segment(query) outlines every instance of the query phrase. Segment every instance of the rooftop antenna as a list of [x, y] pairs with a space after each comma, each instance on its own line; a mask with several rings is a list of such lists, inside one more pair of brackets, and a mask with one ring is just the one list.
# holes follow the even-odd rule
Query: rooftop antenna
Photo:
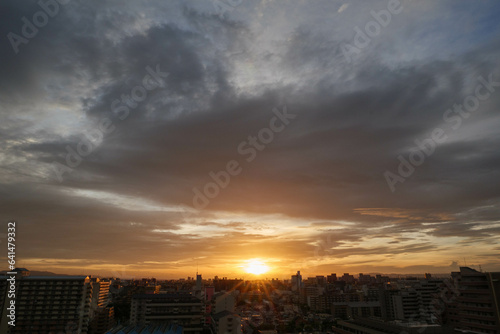
[[482, 272], [482, 268], [480, 264], [479, 267], [479, 271]]
[[464, 256], [464, 260], [465, 268], [467, 266], [465, 257]]

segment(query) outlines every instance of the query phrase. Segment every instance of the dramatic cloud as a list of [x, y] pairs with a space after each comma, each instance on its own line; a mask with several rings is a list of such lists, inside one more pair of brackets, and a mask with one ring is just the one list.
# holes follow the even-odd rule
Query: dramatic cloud
[[197, 266], [206, 274], [242, 275], [241, 264], [248, 259], [261, 258], [268, 262], [278, 277], [301, 269], [306, 275], [351, 270], [359, 272], [450, 272], [466, 257], [468, 264], [481, 265], [484, 270], [500, 270], [498, 255], [500, 247], [500, 151], [500, 63], [500, 6], [494, 1], [403, 1], [393, 13], [388, 1], [321, 1], [315, 2], [243, 1], [238, 6], [214, 7], [211, 2], [184, 1], [174, 2], [150, 1], [147, 5], [134, 2], [73, 1], [44, 9], [37, 1], [7, 1], [0, 4], [0, 111], [0, 181], [2, 234], [9, 220], [17, 220], [17, 263], [33, 270], [125, 276], [152, 275], [163, 277], [191, 276]]

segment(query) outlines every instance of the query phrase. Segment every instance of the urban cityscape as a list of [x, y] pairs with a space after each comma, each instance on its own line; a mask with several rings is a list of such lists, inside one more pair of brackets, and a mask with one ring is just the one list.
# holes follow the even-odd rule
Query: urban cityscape
[[334, 333], [342, 334], [349, 333], [367, 334], [384, 333], [500, 333], [500, 272], [482, 272], [469, 267], [460, 267], [460, 271], [438, 277], [431, 275], [389, 277], [378, 274], [330, 274], [325, 276], [303, 277], [299, 270], [288, 279], [270, 278], [255, 280], [222, 277], [204, 278], [199, 274], [176, 280], [158, 280], [154, 278], [129, 279], [58, 275], [46, 276], [33, 276], [26, 268], [16, 268], [16, 325], [8, 328], [9, 310], [8, 304], [9, 276], [0, 277], [0, 305], [3, 311], [0, 332], [5, 333], [31, 333], [150, 334], [156, 333], [217, 334]]
[[0, 334], [500, 334], [500, 0], [0, 0]]

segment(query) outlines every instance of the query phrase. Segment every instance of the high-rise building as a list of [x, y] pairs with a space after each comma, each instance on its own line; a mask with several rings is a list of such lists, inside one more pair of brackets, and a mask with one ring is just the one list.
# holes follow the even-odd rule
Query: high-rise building
[[111, 282], [108, 280], [104, 280], [97, 278], [92, 278], [90, 283], [92, 288], [92, 296], [90, 312], [90, 332], [98, 334], [102, 333], [114, 326], [114, 308], [110, 305], [109, 290]]
[[452, 273], [458, 285], [459, 295], [455, 298], [450, 298], [448, 304], [448, 309], [454, 310], [450, 317], [455, 329], [462, 332], [487, 333], [500, 333], [500, 272], [490, 273], [485, 273], [477, 271], [468, 267], [461, 267], [460, 272]]
[[379, 298], [381, 306], [381, 313], [382, 319], [388, 321], [397, 319], [396, 314], [396, 310], [395, 301], [396, 297], [399, 293], [399, 290], [393, 289], [386, 289], [380, 288], [380, 294]]
[[201, 291], [202, 287], [202, 276], [201, 274], [197, 274], [196, 277], [196, 289], [197, 291]]
[[443, 280], [437, 279], [432, 279], [429, 275], [427, 280], [416, 280], [402, 281], [398, 289], [390, 286], [386, 289], [380, 291], [380, 297], [382, 318], [386, 320], [400, 320], [432, 324], [437, 322], [435, 315], [435, 302], [438, 297], [440, 290], [444, 284]]
[[197, 273], [196, 276], [196, 284], [194, 288], [194, 293], [195, 297], [202, 299], [204, 296], [202, 289], [203, 284], [202, 279], [202, 275]]
[[219, 292], [214, 295], [213, 302], [214, 305], [212, 309], [214, 314], [215, 313], [219, 313], [223, 311], [225, 311], [234, 312], [235, 310], [237, 300], [237, 296], [236, 295], [237, 291], [232, 291], [230, 292]]
[[400, 290], [398, 294], [394, 296], [392, 296], [393, 300], [393, 304], [395, 316], [395, 319], [399, 320], [416, 321], [420, 320], [420, 309], [419, 296], [416, 290], [412, 288], [408, 288], [410, 289]]
[[[102, 333], [113, 326], [113, 308], [108, 306], [110, 282], [87, 276], [30, 276], [28, 269], [16, 269], [15, 286], [16, 326], [7, 327], [5, 308], [2, 308], [3, 312], [0, 322], [0, 333], [62, 333], [71, 332], [85, 334]], [[9, 284], [7, 280], [10, 276], [1, 276], [0, 281], [0, 305], [11, 299], [6, 295], [7, 291], [2, 288]]]
[[205, 322], [204, 315], [205, 308], [201, 299], [195, 297], [189, 293], [180, 292], [176, 293], [156, 294], [140, 294], [132, 296], [130, 321], [132, 325], [143, 324], [154, 324], [158, 323], [173, 324], [179, 325], [183, 327], [185, 333], [201, 333]]
[[292, 291], [300, 291], [300, 290], [302, 287], [302, 277], [299, 271], [298, 270], [296, 275], [292, 275], [291, 280], [292, 287]]
[[24, 272], [19, 272], [15, 279], [15, 299], [16, 317], [15, 326], [8, 326], [7, 310], [5, 306], [10, 300], [7, 295], [8, 289], [6, 289], [10, 276], [0, 276], [0, 284], [2, 293], [0, 297], [0, 305], [2, 305], [2, 316], [0, 322], [0, 333], [18, 334], [33, 333], [67, 332], [88, 333], [89, 328], [92, 293], [92, 288], [89, 276], [29, 276]]
[[418, 284], [415, 287], [415, 289], [419, 295], [420, 319], [428, 323], [435, 323], [437, 320], [435, 316], [435, 303], [438, 296], [440, 292], [444, 285], [444, 281], [442, 279], [438, 279], [432, 278], [431, 274], [426, 274], [426, 280], [420, 280]]

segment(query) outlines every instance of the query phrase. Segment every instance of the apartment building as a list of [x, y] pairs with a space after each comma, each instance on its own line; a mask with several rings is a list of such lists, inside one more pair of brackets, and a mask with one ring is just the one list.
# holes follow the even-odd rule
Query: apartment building
[[202, 300], [193, 296], [189, 293], [177, 293], [155, 294], [139, 294], [132, 297], [130, 320], [132, 324], [141, 324], [164, 323], [173, 324], [182, 326], [185, 333], [201, 333], [203, 329], [203, 325], [205, 321], [204, 316], [205, 307]]
[[[89, 329], [92, 289], [89, 276], [27, 276], [19, 273], [16, 278], [15, 293], [16, 308], [15, 312], [16, 319], [15, 326], [9, 326], [6, 307], [2, 307], [2, 317], [0, 323], [0, 333], [23, 334], [27, 333], [38, 334], [67, 332], [87, 334]], [[0, 276], [1, 296], [0, 305], [5, 305], [9, 300], [5, 287], [7, 283], [8, 276]]]

